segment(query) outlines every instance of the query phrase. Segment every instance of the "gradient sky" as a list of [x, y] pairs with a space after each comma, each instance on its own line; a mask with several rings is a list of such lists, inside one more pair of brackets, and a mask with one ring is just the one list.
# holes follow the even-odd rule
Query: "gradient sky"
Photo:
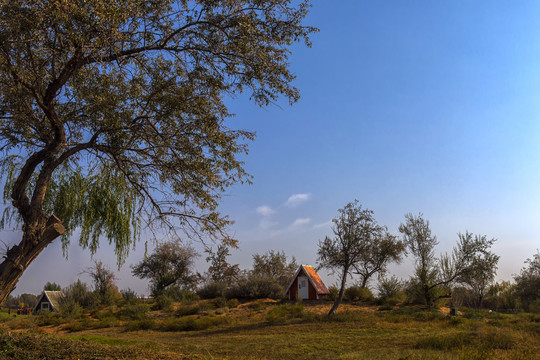
[[[302, 98], [291, 108], [286, 101], [261, 109], [242, 97], [228, 101], [236, 117], [229, 121], [231, 127], [257, 131], [257, 136], [245, 161], [247, 170], [254, 176], [254, 184], [231, 187], [224, 196], [221, 210], [236, 221], [229, 232], [241, 241], [231, 260], [244, 268], [250, 268], [252, 254], [281, 249], [301, 263], [315, 265], [318, 241], [331, 234], [330, 221], [345, 204], [357, 198], [364, 207], [374, 210], [377, 220], [395, 234], [406, 213], [423, 213], [440, 241], [437, 252], [450, 251], [457, 241], [457, 233], [468, 231], [498, 239], [493, 249], [500, 257], [498, 279], [510, 280], [540, 246], [540, 3], [536, 1], [413, 1], [316, 1], [305, 23], [321, 28], [312, 38], [313, 48], [295, 45], [290, 60]], [[78, 279], [89, 280], [81, 271], [91, 264], [89, 253], [71, 245], [68, 261], [63, 258], [59, 241], [48, 247], [23, 275], [14, 294], [40, 292], [46, 281], [53, 281], [65, 286]], [[118, 286], [146, 294], [148, 282], [132, 278], [129, 265], [142, 260], [145, 246], [141, 242], [118, 273]], [[412, 258], [407, 258], [401, 266], [392, 266], [392, 273], [405, 280], [412, 272]], [[112, 249], [105, 245], [94, 256], [115, 268], [115, 257]], [[21, 235], [15, 231], [2, 231], [3, 242], [10, 243]], [[200, 272], [206, 271], [207, 266], [202, 256], [197, 265]], [[322, 271], [322, 278], [331, 285], [336, 279]]]

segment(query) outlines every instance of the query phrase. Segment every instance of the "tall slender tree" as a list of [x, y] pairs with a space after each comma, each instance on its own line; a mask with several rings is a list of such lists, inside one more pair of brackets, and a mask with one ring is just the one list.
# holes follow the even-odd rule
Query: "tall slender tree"
[[191, 236], [202, 233], [209, 237], [221, 237], [229, 220], [217, 210], [220, 194], [231, 184], [250, 180], [236, 155], [248, 152], [246, 142], [254, 137], [252, 132], [227, 128], [226, 120], [230, 115], [223, 99], [229, 94], [245, 92], [259, 105], [266, 105], [284, 95], [293, 104], [299, 97], [299, 91], [290, 84], [294, 78], [288, 67], [289, 46], [298, 41], [309, 43], [308, 35], [316, 29], [301, 24], [309, 9], [308, 1], [274, 0], [203, 1], [199, 0], [104, 0], [42, 1], [0, 0], [0, 148], [3, 152], [1, 164], [5, 181], [4, 196], [12, 205], [2, 224], [14, 219], [22, 222], [22, 240], [7, 251], [0, 267], [0, 302], [10, 293], [25, 270], [47, 245], [61, 235], [65, 250], [74, 229], [80, 229], [79, 244], [95, 252], [103, 236], [114, 246], [119, 263], [123, 261], [144, 224], [173, 229], [180, 228]]
[[335, 238], [326, 237], [322, 242], [319, 242], [318, 257], [319, 267], [329, 269], [334, 272], [338, 272], [340, 280], [340, 290], [338, 296], [328, 315], [333, 315], [338, 308], [343, 298], [347, 279], [350, 276], [353, 269], [362, 259], [363, 254], [367, 251], [369, 242], [366, 240], [376, 235], [381, 232], [381, 227], [377, 224], [373, 216], [373, 211], [364, 208], [363, 210], [357, 199], [353, 202], [349, 203], [342, 209], [338, 209], [338, 216], [332, 220], [334, 224], [333, 230]]

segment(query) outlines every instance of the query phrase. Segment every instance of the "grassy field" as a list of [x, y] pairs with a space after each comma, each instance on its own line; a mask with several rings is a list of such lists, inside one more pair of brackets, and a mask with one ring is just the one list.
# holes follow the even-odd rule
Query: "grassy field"
[[150, 311], [142, 306], [125, 309], [108, 309], [75, 319], [66, 319], [56, 315], [24, 317], [1, 317], [0, 344], [0, 359], [317, 359], [540, 359], [540, 314], [504, 314], [467, 310], [460, 316], [450, 316], [440, 311], [428, 311], [415, 307], [403, 307], [379, 312], [377, 306], [345, 304], [333, 318], [325, 316], [331, 304], [287, 304], [259, 301], [231, 307], [202, 302], [186, 305], [178, 303], [172, 312]]

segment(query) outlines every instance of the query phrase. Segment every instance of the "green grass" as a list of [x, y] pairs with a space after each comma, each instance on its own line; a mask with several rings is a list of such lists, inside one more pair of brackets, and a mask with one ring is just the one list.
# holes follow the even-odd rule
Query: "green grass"
[[[26, 356], [19, 344], [38, 342], [39, 337], [44, 337], [44, 344], [36, 354], [48, 359], [65, 358], [94, 359], [87, 354], [101, 354], [94, 358], [129, 359], [163, 358], [168, 359], [401, 359], [510, 359], [537, 359], [540, 352], [540, 316], [531, 314], [502, 314], [465, 310], [465, 316], [448, 316], [437, 311], [427, 311], [412, 307], [399, 308], [391, 311], [379, 311], [376, 306], [361, 309], [353, 306], [343, 306], [333, 318], [326, 315], [330, 305], [296, 304], [279, 304], [256, 302], [252, 304], [243, 304], [231, 309], [222, 315], [216, 315], [214, 310], [189, 315], [152, 312], [146, 318], [116, 322], [114, 327], [98, 328], [96, 324], [111, 318], [111, 314], [93, 314], [101, 319], [81, 319], [71, 323], [73, 327], [63, 324], [57, 326], [58, 331], [72, 331], [51, 336], [40, 334], [37, 325], [20, 330], [16, 336], [30, 337], [23, 341], [12, 341], [6, 332], [0, 334], [0, 349], [14, 358], [20, 353]], [[55, 357], [54, 346], [63, 346], [62, 357]], [[6, 328], [13, 320], [8, 320], [0, 325]], [[195, 312], [190, 308], [186, 313]]]

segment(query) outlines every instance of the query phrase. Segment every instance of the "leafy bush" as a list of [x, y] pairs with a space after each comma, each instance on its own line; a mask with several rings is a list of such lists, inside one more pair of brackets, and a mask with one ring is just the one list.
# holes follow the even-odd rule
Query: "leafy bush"
[[127, 304], [135, 304], [140, 302], [140, 301], [135, 291], [129, 288], [128, 289], [124, 289], [120, 291], [121, 294], [123, 299], [124, 299]]
[[74, 302], [79, 304], [82, 308], [87, 308], [93, 305], [95, 301], [95, 299], [91, 291], [89, 290], [87, 285], [78, 279], [77, 281], [65, 288], [63, 293], [64, 295], [63, 302], [67, 303]]
[[69, 300], [71, 301], [63, 301], [60, 307], [60, 313], [63, 318], [68, 319], [77, 319], [81, 317], [83, 312], [81, 305], [75, 301], [73, 300]]
[[227, 305], [227, 299], [223, 297], [219, 297], [221, 298], [215, 298], [212, 302], [215, 307], [215, 308], [219, 308], [226, 307]]
[[224, 297], [226, 293], [227, 289], [227, 288], [226, 284], [217, 282], [209, 282], [200, 287], [197, 292], [200, 298], [205, 299], [211, 299], [215, 298]]
[[51, 311], [45, 310], [41, 310], [37, 316], [36, 315], [37, 322], [39, 326], [56, 325], [58, 325], [64, 322], [59, 313], [56, 313]]
[[164, 295], [159, 295], [159, 296], [155, 298], [155, 302], [153, 306], [153, 310], [162, 310], [166, 312], [172, 312], [174, 309], [174, 302], [172, 298]]
[[190, 302], [195, 301], [199, 299], [199, 296], [194, 292], [189, 290], [183, 289], [178, 286], [169, 286], [161, 292], [161, 295], [167, 296], [171, 298], [175, 301], [182, 302]]
[[88, 318], [84, 318], [70, 323], [65, 325], [64, 329], [73, 332], [81, 331], [93, 328], [93, 322]]
[[[37, 325], [34, 318], [30, 316], [26, 317], [19, 317], [15, 318], [5, 324], [9, 327], [9, 328], [13, 330], [16, 329], [28, 329], [35, 328]], [[58, 323], [61, 323], [62, 321], [63, 320], [59, 319]]]
[[147, 319], [134, 320], [127, 323], [125, 330], [127, 331], [148, 330], [155, 329], [157, 326], [156, 322], [152, 319], [145, 318]]
[[489, 289], [487, 295], [484, 300], [484, 307], [497, 311], [514, 312], [520, 309], [521, 305], [520, 300], [517, 294], [517, 290], [515, 285], [507, 281], [502, 282], [493, 284]]
[[227, 298], [233, 298], [256, 299], [264, 298], [281, 299], [284, 297], [284, 288], [279, 284], [277, 280], [271, 278], [255, 276], [250, 276], [245, 278], [241, 279], [227, 290], [226, 295]]
[[180, 316], [185, 316], [198, 314], [201, 310], [201, 307], [198, 305], [181, 305], [176, 312], [176, 315], [182, 317]]
[[350, 301], [372, 301], [374, 298], [372, 292], [367, 288], [363, 288], [359, 286], [351, 286], [345, 290], [344, 299]]
[[219, 307], [221, 308], [216, 309], [215, 314], [217, 315], [221, 315], [226, 313], [230, 310], [229, 309], [228, 307]]
[[239, 303], [238, 299], [234, 298], [227, 300], [227, 307], [231, 308], [235, 308], [238, 307]]
[[326, 298], [326, 299], [330, 301], [336, 301], [339, 295], [339, 289], [337, 286], [333, 285], [329, 287], [329, 293]]
[[118, 312], [118, 314], [121, 318], [133, 320], [142, 320], [147, 318], [148, 313], [150, 309], [149, 305], [143, 303], [139, 303], [141, 304], [130, 305], [123, 308], [123, 309]]
[[380, 303], [394, 302], [399, 302], [404, 301], [406, 297], [405, 295], [404, 288], [402, 283], [395, 275], [389, 278], [385, 278], [381, 279], [377, 287]]

